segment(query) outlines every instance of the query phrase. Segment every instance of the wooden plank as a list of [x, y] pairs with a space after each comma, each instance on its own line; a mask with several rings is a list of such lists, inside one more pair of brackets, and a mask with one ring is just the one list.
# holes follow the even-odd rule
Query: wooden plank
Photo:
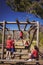
[[3, 62], [1, 61], [6, 62], [21, 62], [30, 64], [34, 63], [32, 64], [39, 62], [39, 63], [43, 63], [43, 60], [37, 60], [39, 61], [35, 60], [31, 60], [31, 61], [20, 59], [9, 59], [11, 60], [7, 59], [1, 59], [0, 62]]
[[[6, 24], [17, 24], [17, 22], [11, 22], [7, 21]], [[28, 24], [30, 23], [24, 22], [19, 22], [19, 24]], [[31, 22], [31, 24], [38, 24], [35, 22]]]
[[18, 52], [14, 52], [15, 55], [28, 55], [29, 53]]
[[0, 24], [3, 24], [3, 22], [0, 22]]
[[24, 46], [15, 46], [16, 49], [24, 49]]
[[24, 60], [22, 59], [9, 59], [11, 60], [7, 59], [1, 59], [0, 62], [2, 61], [7, 62], [5, 61], [10, 62], [24, 62]]

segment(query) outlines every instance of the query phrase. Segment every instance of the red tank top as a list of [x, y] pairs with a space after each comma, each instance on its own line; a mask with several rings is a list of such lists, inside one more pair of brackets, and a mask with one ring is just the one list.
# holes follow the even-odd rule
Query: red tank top
[[16, 47], [14, 45], [15, 43], [13, 39], [12, 42], [11, 48], [12, 48]]
[[6, 48], [11, 48], [12, 42], [12, 40], [7, 40], [6, 43]]
[[38, 51], [37, 50], [33, 50], [32, 55], [33, 53], [34, 57], [37, 57], [38, 55]]
[[23, 34], [24, 33], [20, 32], [20, 36], [23, 36]]

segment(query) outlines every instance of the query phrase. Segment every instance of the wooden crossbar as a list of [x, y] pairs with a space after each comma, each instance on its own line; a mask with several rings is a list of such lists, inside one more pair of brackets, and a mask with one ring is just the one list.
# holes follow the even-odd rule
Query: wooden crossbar
[[[7, 21], [6, 24], [17, 24], [17, 22], [11, 22]], [[19, 24], [29, 24], [28, 22], [19, 22]], [[37, 22], [31, 22], [30, 24], [37, 24]], [[3, 22], [0, 22], [0, 24], [3, 24]]]
[[8, 64], [11, 63], [9, 64], [13, 63], [11, 64], [17, 64], [22, 65], [20, 64], [25, 65], [26, 64], [27, 65], [31, 64], [32, 65], [36, 64], [34, 65], [41, 65], [39, 64], [43, 65], [43, 60], [39, 61], [33, 61], [21, 60], [7, 60], [3, 59], [5, 60], [0, 60], [0, 63], [6, 64], [4, 63]]
[[[5, 61], [10, 62], [31, 62], [29, 61], [28, 61], [21, 59], [13, 59], [15, 60], [9, 59], [11, 60], [7, 59], [0, 59], [0, 61], [2, 61], [7, 62]], [[30, 61], [32, 62], [37, 62], [39, 61]]]
[[18, 52], [14, 52], [15, 55], [28, 55], [29, 53]]
[[9, 59], [11, 60], [7, 59], [0, 59], [0, 63], [1, 61], [6, 62], [18, 62], [29, 63], [27, 62], [34, 63], [39, 62], [39, 63], [43, 62], [43, 60], [37, 60], [39, 61], [35, 60], [31, 60], [31, 61], [20, 59]]
[[0, 22], [0, 24], [3, 24], [3, 22]]

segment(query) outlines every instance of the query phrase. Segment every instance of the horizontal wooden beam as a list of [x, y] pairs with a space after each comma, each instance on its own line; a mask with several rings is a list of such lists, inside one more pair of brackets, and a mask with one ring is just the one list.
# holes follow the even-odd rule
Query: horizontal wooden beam
[[43, 64], [43, 60], [38, 60], [38, 61], [36, 60], [32, 61], [34, 60], [30, 61], [29, 61], [22, 59], [12, 59], [14, 60], [10, 59], [11, 60], [5, 59], [0, 59], [0, 62], [2, 62], [2, 61], [7, 63], [11, 62], [9, 63], [14, 62], [20, 62], [24, 63], [33, 64], [31, 65], [38, 63]]
[[[25, 25], [24, 31], [25, 30], [27, 25], [30, 24], [34, 25], [32, 24], [36, 25], [38, 23], [36, 22], [32, 22], [34, 21], [30, 22], [28, 20], [25, 22], [19, 22], [17, 19], [16, 22], [12, 22], [6, 21], [8, 22], [5, 21], [5, 24], [17, 24], [20, 32], [20, 26], [18, 25], [22, 24], [26, 24]], [[0, 24], [1, 26], [4, 22], [0, 22]], [[32, 29], [33, 28], [29, 29], [32, 30]]]
[[[17, 22], [5, 22], [8, 24], [17, 24]], [[19, 22], [19, 24], [28, 24], [30, 23], [24, 22]], [[31, 24], [36, 24], [36, 22], [31, 22]]]
[[[18, 31], [22, 31], [20, 30], [12, 30], [6, 29], [4, 30], [11, 31], [15, 31], [13, 32]], [[29, 30], [25, 30], [23, 31], [27, 31]], [[1, 27], [0, 30], [2, 30]]]
[[14, 52], [14, 56], [15, 54], [18, 55], [28, 55], [28, 53], [23, 54], [25, 53], [23, 52]]
[[[7, 21], [6, 24], [17, 24], [17, 22], [12, 22], [14, 21], [11, 22]], [[29, 24], [28, 22], [19, 22], [19, 24]], [[30, 22], [30, 24], [36, 24], [37, 24], [37, 22]], [[0, 22], [0, 24], [3, 24], [3, 22]]]
[[0, 22], [0, 24], [3, 24], [3, 22]]

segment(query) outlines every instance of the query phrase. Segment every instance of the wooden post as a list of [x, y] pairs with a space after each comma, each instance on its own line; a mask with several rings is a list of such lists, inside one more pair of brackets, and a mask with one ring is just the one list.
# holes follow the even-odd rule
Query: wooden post
[[39, 22], [37, 20], [37, 46], [39, 46]]
[[29, 33], [29, 40], [30, 38], [30, 31]]
[[13, 31], [12, 30], [13, 34], [12, 36], [14, 40], [14, 30]]
[[5, 20], [3, 23], [3, 28], [2, 39], [2, 60], [4, 57], [4, 50], [5, 38]]

